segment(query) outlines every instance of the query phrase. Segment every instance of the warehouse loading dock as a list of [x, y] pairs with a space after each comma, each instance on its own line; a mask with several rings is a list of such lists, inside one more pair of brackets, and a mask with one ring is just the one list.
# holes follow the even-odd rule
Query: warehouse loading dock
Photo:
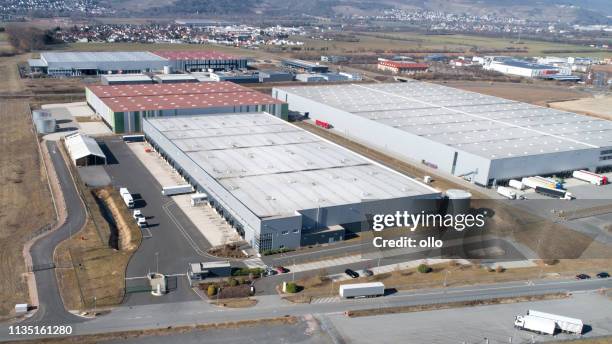
[[575, 114], [423, 82], [409, 81], [404, 83], [357, 85], [359, 84], [307, 87], [279, 87], [272, 90], [275, 98], [289, 103], [289, 110], [309, 114], [310, 119], [330, 123], [334, 131], [416, 165], [420, 164], [485, 186], [505, 183], [505, 181], [526, 176], [559, 174], [581, 169], [597, 170], [610, 168], [612, 164], [612, 122]]

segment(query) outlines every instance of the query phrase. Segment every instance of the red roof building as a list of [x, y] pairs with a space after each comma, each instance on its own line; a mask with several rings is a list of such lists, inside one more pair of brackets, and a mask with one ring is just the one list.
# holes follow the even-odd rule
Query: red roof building
[[378, 70], [389, 71], [395, 74], [413, 74], [427, 72], [429, 65], [424, 63], [405, 62], [397, 61], [382, 60], [378, 62]]
[[288, 109], [285, 103], [270, 96], [230, 82], [207, 82], [203, 83], [148, 84], [136, 85], [89, 86], [86, 90], [87, 102], [105, 121], [117, 133], [140, 131], [141, 117], [160, 116], [196, 115], [216, 113], [251, 112], [268, 112], [280, 117], [286, 117]]

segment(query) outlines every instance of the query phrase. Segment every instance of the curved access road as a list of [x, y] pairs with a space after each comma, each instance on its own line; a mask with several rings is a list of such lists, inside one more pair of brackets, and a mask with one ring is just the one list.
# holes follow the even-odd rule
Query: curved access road
[[65, 310], [59, 291], [53, 261], [54, 251], [57, 245], [68, 238], [71, 234], [80, 230], [86, 222], [86, 211], [77, 190], [70, 172], [55, 142], [47, 141], [46, 143], [50, 157], [61, 187], [66, 207], [67, 215], [66, 220], [60, 227], [39, 239], [33, 244], [30, 250], [37, 288], [39, 304], [36, 313], [29, 319], [23, 322], [29, 324], [54, 325], [79, 322], [85, 320]]

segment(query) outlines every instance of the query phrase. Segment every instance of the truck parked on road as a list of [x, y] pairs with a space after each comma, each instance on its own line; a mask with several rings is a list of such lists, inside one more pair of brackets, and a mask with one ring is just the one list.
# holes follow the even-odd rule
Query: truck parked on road
[[549, 319], [528, 315], [516, 315], [515, 318], [514, 326], [519, 329], [544, 334], [554, 335], [556, 330], [556, 325], [554, 321]]
[[591, 172], [587, 170], [581, 170], [577, 171], [574, 171], [572, 174], [573, 177], [580, 180], [586, 181], [594, 185], [603, 185], [608, 184], [608, 180], [607, 177], [602, 175]]
[[555, 322], [556, 328], [563, 332], [574, 334], [582, 334], [584, 325], [582, 320], [574, 318], [567, 317], [554, 314], [548, 313], [532, 310], [528, 310], [527, 315], [529, 316], [536, 317], [541, 319], [545, 319]]
[[190, 193], [194, 192], [194, 191], [193, 187], [189, 184], [186, 184], [182, 185], [168, 186], [162, 187], [162, 195], [167, 196], [177, 195]]
[[133, 208], [134, 206], [134, 202], [133, 198], [127, 188], [120, 188], [119, 191], [120, 194], [125, 203], [128, 208]]
[[509, 199], [516, 199], [517, 197], [517, 193], [512, 189], [508, 187], [500, 186], [497, 189], [497, 193]]
[[339, 293], [340, 297], [345, 298], [373, 297], [383, 296], [385, 291], [385, 287], [383, 283], [379, 282], [374, 282], [370, 283], [365, 283], [349, 284], [341, 285], [339, 288]]

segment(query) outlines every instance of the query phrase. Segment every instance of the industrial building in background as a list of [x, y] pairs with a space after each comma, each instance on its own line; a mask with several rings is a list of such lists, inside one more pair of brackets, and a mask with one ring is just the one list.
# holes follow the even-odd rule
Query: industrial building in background
[[383, 71], [388, 71], [395, 74], [415, 74], [424, 73], [428, 71], [429, 65], [425, 63], [421, 63], [398, 61], [393, 61], [385, 59], [378, 59], [377, 69]]
[[576, 114], [418, 81], [409, 81], [404, 83], [386, 84], [360, 84], [306, 87], [273, 87], [273, 97], [289, 103], [289, 110], [308, 115], [312, 120], [327, 124], [327, 128], [388, 153], [482, 185], [494, 185], [521, 176], [550, 175], [584, 169], [594, 171], [612, 166], [612, 122]]
[[77, 76], [107, 74], [129, 74], [146, 73], [160, 71], [178, 71], [182, 72], [216, 70], [229, 70], [247, 68], [247, 58], [211, 51], [190, 51], [186, 52], [164, 51], [149, 52], [145, 51], [128, 51], [126, 52], [42, 52], [39, 59], [29, 59], [28, 63], [31, 71], [57, 77], [64, 76]]
[[295, 59], [282, 59], [282, 65], [287, 68], [298, 71], [310, 73], [326, 73], [329, 71], [329, 67], [318, 63], [301, 60]]
[[533, 78], [547, 78], [553, 76], [569, 76], [572, 72], [570, 67], [563, 66], [543, 65], [545, 64], [533, 63], [528, 61], [501, 56], [486, 56], [484, 62], [483, 69], [494, 71], [504, 74]]
[[102, 86], [90, 86], [86, 88], [86, 97], [87, 103], [105, 122], [115, 133], [141, 132], [142, 117], [176, 116], [181, 115], [197, 115], [215, 113], [254, 112], [265, 111], [286, 119], [288, 115], [288, 109], [286, 104], [269, 96], [230, 82], [208, 82], [204, 83], [184, 83]]
[[435, 211], [441, 196], [439, 191], [312, 134], [267, 113], [245, 113], [241, 114], [217, 114], [200, 116], [144, 118], [143, 131], [150, 144], [200, 193], [205, 193], [210, 204], [259, 252], [278, 249], [293, 249], [303, 245], [334, 242], [343, 239], [346, 231], [359, 231], [371, 209], [376, 209], [376, 213], [393, 213], [400, 210], [417, 213], [421, 211]]

